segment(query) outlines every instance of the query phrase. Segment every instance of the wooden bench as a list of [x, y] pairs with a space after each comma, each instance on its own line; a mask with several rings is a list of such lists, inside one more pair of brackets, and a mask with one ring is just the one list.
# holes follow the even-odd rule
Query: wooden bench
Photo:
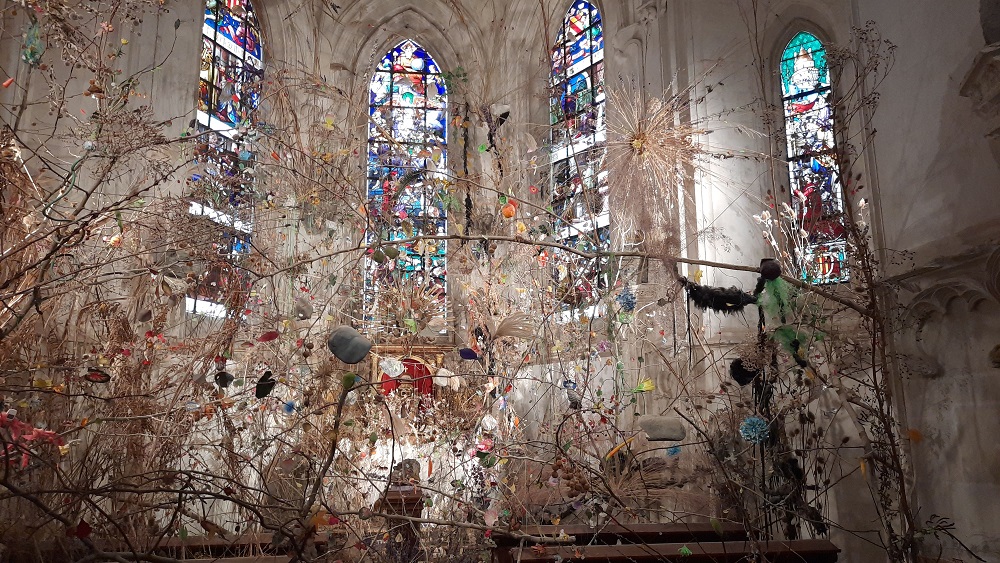
[[495, 536], [494, 556], [498, 563], [537, 563], [559, 561], [577, 561], [618, 563], [635, 562], [675, 561], [687, 563], [719, 563], [748, 561], [751, 554], [760, 553], [766, 561], [776, 563], [836, 563], [840, 549], [827, 540], [809, 540], [750, 542], [743, 525], [727, 522], [713, 525], [706, 523], [635, 524], [592, 527], [581, 525], [559, 526], [526, 526], [521, 530], [529, 535], [554, 537], [563, 534], [574, 537], [573, 544], [556, 544], [534, 545], [511, 536]]

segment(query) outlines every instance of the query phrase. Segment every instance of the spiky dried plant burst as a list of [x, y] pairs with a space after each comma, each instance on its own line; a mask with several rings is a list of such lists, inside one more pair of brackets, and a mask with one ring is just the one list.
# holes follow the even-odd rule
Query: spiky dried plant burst
[[662, 227], [673, 225], [673, 211], [677, 203], [677, 187], [692, 174], [697, 157], [704, 151], [694, 139], [702, 132], [696, 124], [684, 119], [690, 103], [686, 96], [676, 95], [663, 100], [654, 98], [644, 103], [640, 94], [613, 89], [609, 94], [608, 147], [607, 163], [609, 188], [614, 199], [620, 204], [623, 218], [631, 218], [634, 228], [649, 235], [664, 237], [674, 229]]

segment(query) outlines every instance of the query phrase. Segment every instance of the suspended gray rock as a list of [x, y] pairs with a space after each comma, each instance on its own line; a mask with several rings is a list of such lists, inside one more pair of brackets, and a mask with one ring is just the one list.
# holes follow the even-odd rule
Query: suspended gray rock
[[352, 327], [344, 325], [334, 329], [329, 338], [328, 342], [328, 346], [331, 352], [340, 360], [345, 363], [354, 364], [361, 362], [369, 352], [372, 346], [371, 342]]
[[300, 297], [295, 301], [294, 308], [294, 314], [296, 319], [301, 320], [306, 320], [312, 317], [314, 310], [313, 306], [307, 297]]
[[686, 430], [681, 420], [676, 417], [651, 415], [640, 417], [639, 424], [642, 430], [646, 432], [649, 441], [682, 441], [686, 436]]
[[570, 408], [574, 410], [579, 410], [582, 406], [582, 396], [574, 389], [567, 389], [567, 397], [569, 401]]

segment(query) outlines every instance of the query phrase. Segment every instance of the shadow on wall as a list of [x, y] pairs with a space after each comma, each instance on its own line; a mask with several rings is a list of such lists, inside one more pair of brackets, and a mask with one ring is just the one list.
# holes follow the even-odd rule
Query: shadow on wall
[[1000, 0], [980, 0], [980, 17], [984, 38], [987, 45], [1000, 42]]

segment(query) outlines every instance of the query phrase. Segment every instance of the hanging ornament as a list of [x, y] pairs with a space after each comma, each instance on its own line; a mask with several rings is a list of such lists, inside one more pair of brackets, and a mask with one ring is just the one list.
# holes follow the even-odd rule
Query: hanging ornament
[[340, 360], [345, 363], [354, 364], [361, 362], [367, 355], [371, 349], [372, 343], [355, 329], [347, 325], [343, 325], [334, 329], [328, 340], [328, 347], [333, 354]]
[[631, 312], [635, 309], [637, 300], [635, 295], [630, 286], [626, 285], [616, 298], [623, 311], [627, 312]]
[[740, 425], [739, 431], [744, 440], [757, 444], [764, 442], [769, 437], [769, 432], [768, 423], [763, 419], [757, 416], [749, 416]]
[[105, 383], [109, 382], [111, 378], [109, 374], [103, 370], [98, 368], [90, 368], [84, 377], [88, 381], [94, 383]]
[[395, 378], [402, 374], [405, 368], [403, 364], [399, 359], [393, 358], [384, 358], [379, 362], [379, 366], [383, 373], [392, 378]]
[[265, 371], [261, 378], [258, 381], [255, 387], [255, 395], [257, 399], [262, 399], [268, 396], [273, 390], [277, 383], [273, 378], [272, 371]]
[[746, 368], [742, 358], [737, 358], [730, 363], [730, 374], [733, 380], [737, 382], [741, 386], [745, 386], [754, 380], [762, 372], [759, 370], [751, 370]]
[[308, 298], [303, 296], [295, 300], [294, 311], [295, 317], [299, 320], [306, 320], [312, 317], [314, 309]]
[[215, 374], [214, 380], [216, 384], [221, 388], [228, 388], [234, 380], [234, 376], [229, 373], [225, 371], [221, 371]]

